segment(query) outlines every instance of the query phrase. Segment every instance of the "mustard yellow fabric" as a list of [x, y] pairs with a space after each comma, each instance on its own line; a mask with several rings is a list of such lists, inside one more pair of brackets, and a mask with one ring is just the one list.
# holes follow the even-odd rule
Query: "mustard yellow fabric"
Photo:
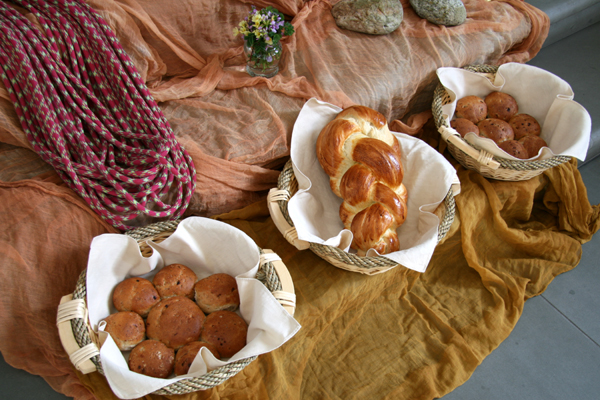
[[[505, 182], [488, 180], [477, 173], [458, 167], [463, 191], [456, 198], [457, 218], [445, 239], [438, 247], [426, 272], [422, 274], [399, 267], [378, 275], [368, 276], [335, 268], [308, 250], [298, 251], [284, 240], [268, 215], [265, 202], [218, 217], [249, 234], [261, 247], [272, 249], [281, 256], [293, 279], [297, 296], [296, 318], [303, 325], [298, 334], [282, 347], [259, 358], [222, 385], [207, 391], [178, 396], [146, 396], [147, 399], [389, 399], [433, 399], [444, 395], [466, 381], [480, 363], [510, 334], [521, 314], [526, 300], [543, 292], [556, 275], [572, 270], [580, 261], [582, 244], [590, 239], [600, 226], [600, 206], [591, 206], [587, 199], [586, 190], [574, 161], [548, 171], [541, 176], [524, 182]], [[78, 378], [99, 399], [115, 398], [102, 376], [96, 373]]]

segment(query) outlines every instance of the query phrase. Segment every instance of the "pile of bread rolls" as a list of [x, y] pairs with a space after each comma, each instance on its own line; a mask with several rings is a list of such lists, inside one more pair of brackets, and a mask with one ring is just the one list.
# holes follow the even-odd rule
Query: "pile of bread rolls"
[[240, 299], [235, 277], [222, 273], [214, 274], [199, 280], [194, 272], [183, 264], [171, 264], [159, 271], [151, 281], [140, 277], [134, 277], [123, 280], [115, 287], [112, 298], [113, 304], [117, 311], [103, 320], [107, 323], [105, 327], [121, 351], [130, 351], [128, 365], [132, 371], [156, 378], [166, 378], [172, 375], [185, 375], [201, 348], [206, 347], [217, 359], [226, 359], [231, 357], [246, 345], [248, 325], [235, 311], [239, 308]]
[[541, 129], [540, 125], [536, 119], [530, 115], [519, 112], [517, 101], [510, 95], [502, 92], [493, 91], [484, 98], [473, 95], [463, 97], [457, 101], [454, 117], [451, 122], [451, 126], [463, 137], [470, 132], [482, 137], [492, 139], [500, 149], [510, 155], [520, 159], [527, 159], [537, 156], [541, 147], [547, 147], [546, 142], [540, 137]]

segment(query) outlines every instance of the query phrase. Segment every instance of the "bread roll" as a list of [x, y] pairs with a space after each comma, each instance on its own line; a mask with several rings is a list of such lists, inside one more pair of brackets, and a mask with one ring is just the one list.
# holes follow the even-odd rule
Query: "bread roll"
[[155, 275], [152, 282], [157, 290], [162, 299], [164, 299], [175, 296], [185, 296], [192, 299], [194, 295], [194, 286], [197, 280], [197, 276], [191, 269], [184, 265], [180, 264], [172, 264], [165, 267]]
[[177, 351], [175, 358], [175, 364], [174, 371], [176, 375], [184, 375], [188, 373], [190, 367], [197, 355], [200, 351], [202, 347], [206, 347], [217, 359], [221, 358], [220, 354], [217, 348], [213, 345], [209, 343], [199, 341], [195, 341], [189, 343], [185, 345]]
[[548, 147], [547, 143], [541, 137], [534, 135], [529, 135], [521, 138], [519, 141], [524, 147], [528, 154], [528, 158], [532, 158], [537, 156], [539, 152], [542, 147]]
[[221, 310], [235, 311], [239, 306], [240, 300], [237, 283], [234, 277], [224, 273], [217, 273], [209, 276], [198, 281], [194, 287], [195, 296], [194, 297], [196, 302], [203, 312], [207, 314]]
[[145, 323], [140, 315], [131, 311], [123, 311], [114, 313], [105, 318], [106, 326], [104, 330], [110, 334], [119, 349], [123, 351], [127, 351], [132, 349], [138, 344], [142, 342], [145, 338]]
[[129, 355], [128, 364], [130, 370], [141, 374], [157, 378], [168, 378], [172, 373], [174, 368], [175, 354], [174, 349], [170, 348], [160, 341], [152, 340], [145, 340], [136, 346]]
[[511, 117], [518, 113], [518, 105], [515, 99], [510, 95], [506, 93], [496, 91], [489, 94], [485, 97], [485, 102], [487, 106], [487, 118], [493, 118], [500, 119], [505, 121], [509, 121]]
[[530, 115], [526, 114], [517, 114], [510, 119], [509, 122], [514, 132], [515, 140], [519, 140], [524, 137], [528, 135], [534, 135], [539, 136], [541, 133], [541, 128], [538, 122], [535, 118]]
[[381, 255], [396, 251], [400, 248], [396, 229], [405, 222], [407, 210], [407, 190], [403, 184], [404, 170], [401, 159], [401, 151], [397, 138], [389, 131], [385, 117], [376, 111], [365, 106], [353, 106], [342, 111], [329, 123], [323, 128], [317, 140], [316, 151], [321, 166], [330, 178], [330, 185], [333, 192], [344, 200], [339, 211], [340, 217], [345, 228], [351, 230], [354, 236], [351, 247], [357, 250], [358, 255], [365, 255], [370, 248], [377, 250]]
[[464, 118], [470, 121], [475, 124], [482, 120], [486, 117], [488, 112], [486, 102], [481, 97], [470, 95], [462, 98], [457, 101], [454, 118]]
[[452, 128], [453, 128], [464, 138], [467, 133], [471, 132], [479, 136], [479, 130], [478, 126], [474, 123], [465, 118], [455, 118], [450, 123]]
[[510, 155], [520, 159], [525, 159], [529, 158], [528, 153], [524, 146], [518, 141], [514, 140], [508, 140], [499, 144], [500, 149], [501, 149]]
[[177, 296], [161, 300], [150, 312], [146, 321], [146, 333], [148, 338], [161, 341], [168, 346], [176, 350], [190, 342], [198, 340], [206, 317], [195, 302], [186, 297], [181, 296]]
[[514, 139], [514, 133], [509, 123], [505, 121], [499, 119], [491, 118], [487, 118], [479, 122], [478, 126], [479, 130], [479, 134], [481, 137], [490, 138], [499, 145], [501, 143], [505, 141]]
[[218, 350], [222, 358], [230, 358], [239, 351], [246, 345], [248, 326], [242, 317], [234, 312], [228, 311], [218, 311], [208, 315], [203, 328], [200, 340], [214, 345]]
[[124, 280], [117, 285], [113, 293], [113, 306], [119, 311], [132, 311], [137, 313], [143, 317], [147, 316], [151, 308], [160, 301], [160, 297], [157, 291], [153, 285], [149, 280], [139, 277], [133, 277]]

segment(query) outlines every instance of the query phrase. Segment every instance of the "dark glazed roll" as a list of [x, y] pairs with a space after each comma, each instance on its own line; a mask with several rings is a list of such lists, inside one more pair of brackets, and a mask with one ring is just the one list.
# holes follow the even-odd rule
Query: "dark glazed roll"
[[180, 296], [176, 296], [160, 301], [150, 312], [146, 321], [146, 333], [149, 339], [159, 340], [175, 350], [190, 342], [198, 340], [206, 317], [202, 311], [195, 302], [186, 297]]
[[484, 119], [485, 119], [488, 113], [487, 103], [481, 97], [470, 95], [462, 98], [457, 101], [454, 118], [464, 118], [470, 121], [475, 124]]
[[478, 126], [474, 123], [465, 118], [455, 118], [450, 123], [452, 128], [453, 128], [464, 138], [467, 133], [471, 132], [479, 136], [479, 130]]
[[478, 127], [480, 136], [491, 139], [498, 145], [505, 141], [514, 139], [514, 133], [511, 127], [508, 122], [498, 119], [492, 118], [488, 118], [479, 122]]
[[106, 323], [105, 331], [109, 333], [120, 350], [125, 351], [131, 350], [145, 339], [145, 324], [141, 316], [137, 313], [130, 311], [122, 311], [110, 315], [104, 319]]
[[174, 368], [175, 354], [174, 350], [163, 343], [155, 340], [145, 340], [134, 348], [129, 355], [128, 364], [130, 370], [141, 374], [157, 378], [168, 378], [172, 373]]
[[207, 314], [217, 311], [223, 310], [234, 311], [238, 309], [240, 302], [239, 292], [235, 278], [225, 273], [220, 273], [211, 275], [198, 281], [194, 286], [195, 296], [195, 300], [199, 307]]
[[533, 117], [527, 114], [517, 114], [510, 119], [509, 123], [513, 129], [515, 137], [515, 140], [519, 140], [524, 137], [529, 135], [533, 135], [538, 136], [541, 134], [541, 128], [537, 120]]
[[218, 311], [208, 315], [202, 331], [200, 340], [211, 344], [216, 347], [223, 358], [230, 358], [239, 351], [246, 345], [248, 326], [242, 317], [234, 312], [228, 311]]
[[188, 373], [190, 367], [197, 355], [200, 351], [202, 347], [206, 347], [217, 359], [221, 358], [220, 354], [217, 348], [213, 345], [209, 343], [199, 341], [195, 341], [187, 344], [180, 349], [178, 351], [175, 358], [175, 364], [174, 371], [176, 375], [184, 375]]
[[118, 311], [132, 311], [137, 313], [143, 317], [147, 316], [151, 308], [160, 301], [160, 297], [157, 291], [153, 285], [149, 280], [139, 277], [133, 277], [124, 280], [117, 285], [113, 293], [113, 304]]
[[508, 122], [514, 115], [518, 113], [518, 105], [515, 99], [510, 95], [506, 93], [496, 91], [489, 94], [485, 97], [485, 102], [487, 106], [487, 118], [493, 118], [500, 119]]
[[191, 269], [184, 265], [180, 264], [172, 264], [165, 267], [155, 275], [152, 282], [157, 290], [162, 299], [164, 299], [175, 296], [185, 296], [192, 299], [194, 295], [194, 286], [197, 280], [197, 276]]

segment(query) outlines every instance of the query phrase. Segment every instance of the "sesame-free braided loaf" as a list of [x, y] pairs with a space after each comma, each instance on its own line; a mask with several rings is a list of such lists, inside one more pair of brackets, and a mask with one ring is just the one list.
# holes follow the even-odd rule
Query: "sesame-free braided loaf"
[[339, 113], [336, 118], [324, 127], [317, 140], [316, 150], [319, 162], [330, 178], [330, 185], [333, 192], [344, 200], [340, 208], [340, 217], [346, 229], [350, 229], [354, 237], [352, 246], [361, 257], [371, 248], [376, 249], [381, 255], [400, 250], [396, 229], [405, 222], [407, 211], [407, 188], [402, 184], [404, 173], [398, 140], [389, 130], [384, 116], [373, 109], [363, 106], [352, 106]]

